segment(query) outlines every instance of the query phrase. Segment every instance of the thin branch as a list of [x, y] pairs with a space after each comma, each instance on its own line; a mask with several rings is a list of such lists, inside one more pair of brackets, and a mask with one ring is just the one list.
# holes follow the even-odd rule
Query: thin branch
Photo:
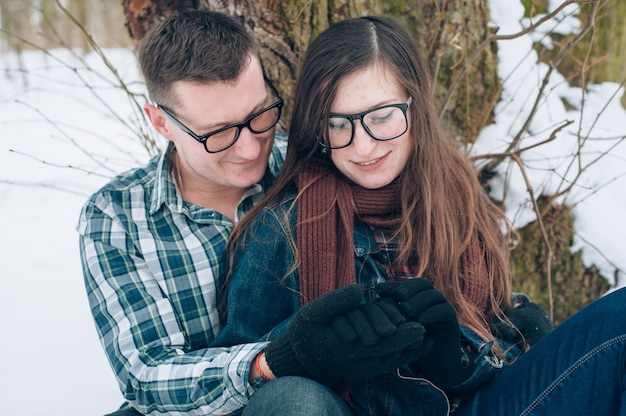
[[16, 102], [23, 104], [37, 113], [57, 131], [83, 154], [89, 159], [97, 163], [98, 166], [110, 171], [113, 174], [117, 172], [103, 165], [101, 162], [97, 161], [93, 154], [89, 151], [84, 148], [74, 139], [62, 129], [60, 128], [58, 124], [53, 122], [49, 117], [44, 114], [38, 109], [27, 103], [16, 100]]
[[17, 186], [24, 187], [45, 188], [70, 194], [77, 196], [86, 197], [90, 194], [86, 192], [81, 192], [65, 187], [63, 187], [49, 183], [39, 182], [15, 181], [0, 179], [0, 184], [13, 185]]
[[[16, 150], [12, 149], [8, 149], [9, 152], [17, 154], [34, 160], [41, 164], [58, 168], [70, 169], [75, 170], [81, 171], [90, 175], [101, 177], [106, 179], [110, 179], [110, 176], [96, 173], [91, 169], [87, 169], [71, 165], [52, 163], [45, 160], [23, 152]], [[104, 165], [100, 163], [97, 167], [104, 167]]]
[[514, 151], [507, 150], [507, 151], [496, 153], [490, 153], [478, 155], [471, 157], [471, 160], [474, 162], [483, 159], [497, 159], [501, 160], [512, 157], [513, 154], [519, 156], [523, 153], [529, 150], [539, 147], [548, 143], [556, 139], [557, 134], [566, 127], [574, 122], [573, 120], [565, 120], [562, 125], [558, 126], [553, 130], [548, 138], [542, 141]]
[[533, 205], [534, 210], [537, 215], [537, 223], [539, 226], [543, 241], [547, 250], [546, 278], [550, 318], [553, 319], [554, 313], [554, 304], [552, 288], [552, 278], [551, 267], [554, 254], [544, 225], [542, 216], [533, 189], [532, 185], [526, 173], [524, 164], [519, 155], [512, 153], [510, 156], [513, 161], [517, 164], [519, 168], [526, 185], [526, 187]]
[[[587, 239], [586, 239], [578, 233], [575, 232], [575, 235], [588, 246], [592, 248], [599, 255], [610, 265], [619, 273], [626, 274], [626, 270], [621, 268], [607, 257], [598, 247]], [[612, 284], [614, 288], [618, 283], [617, 281]]]

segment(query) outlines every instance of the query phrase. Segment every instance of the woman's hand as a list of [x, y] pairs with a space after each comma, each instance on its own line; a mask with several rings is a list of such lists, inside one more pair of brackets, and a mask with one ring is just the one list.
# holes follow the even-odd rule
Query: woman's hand
[[376, 290], [382, 298], [392, 298], [399, 303], [401, 312], [410, 320], [414, 320], [424, 326], [426, 331], [424, 335], [425, 342], [432, 342], [432, 349], [427, 354], [411, 363], [411, 367], [422, 373], [429, 379], [439, 386], [445, 388], [453, 387], [467, 379], [473, 370], [473, 362], [468, 353], [460, 344], [460, 329], [455, 310], [442, 294], [426, 278], [416, 278], [400, 282], [387, 282], [377, 285]]
[[539, 305], [531, 301], [527, 296], [521, 294], [515, 298], [516, 301], [511, 309], [506, 314], [507, 321], [495, 319], [492, 325], [492, 332], [498, 337], [506, 341], [516, 343], [521, 343], [524, 339], [531, 346], [535, 345], [536, 343], [553, 330], [553, 324], [547, 312]]
[[[278, 377], [290, 375], [306, 377], [325, 384], [331, 384], [340, 380], [354, 380], [371, 378], [394, 370], [413, 361], [424, 353], [420, 348], [423, 342], [424, 326], [414, 321], [394, 322], [395, 318], [379, 307], [372, 308], [361, 305], [364, 290], [358, 285], [351, 285], [331, 292], [303, 306], [293, 319], [285, 334], [269, 344], [265, 351], [265, 358], [273, 374]], [[359, 330], [352, 334], [342, 331], [342, 326], [356, 317]], [[362, 328], [366, 328], [368, 333], [363, 333]]]

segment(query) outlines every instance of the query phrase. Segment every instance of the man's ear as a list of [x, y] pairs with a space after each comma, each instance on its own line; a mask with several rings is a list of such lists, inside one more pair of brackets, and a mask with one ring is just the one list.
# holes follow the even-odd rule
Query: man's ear
[[157, 107], [152, 104], [146, 103], [143, 107], [145, 113], [148, 118], [156, 131], [165, 138], [169, 140], [173, 140], [174, 138], [173, 134], [170, 128], [171, 124], [167, 122], [168, 120], [161, 110]]

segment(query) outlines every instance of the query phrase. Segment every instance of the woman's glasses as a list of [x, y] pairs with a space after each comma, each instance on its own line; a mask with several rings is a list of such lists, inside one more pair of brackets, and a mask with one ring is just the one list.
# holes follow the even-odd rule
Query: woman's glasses
[[381, 141], [392, 140], [399, 137], [405, 133], [408, 128], [407, 111], [412, 101], [410, 96], [406, 103], [386, 105], [355, 114], [348, 115], [338, 114], [333, 114], [328, 117], [328, 130], [327, 139], [331, 149], [338, 149], [346, 147], [350, 145], [354, 137], [354, 121], [359, 119], [364, 129], [373, 139]]

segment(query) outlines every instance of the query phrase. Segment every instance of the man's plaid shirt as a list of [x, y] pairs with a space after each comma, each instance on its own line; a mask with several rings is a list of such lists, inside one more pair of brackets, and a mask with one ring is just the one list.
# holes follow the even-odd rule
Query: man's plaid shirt
[[[209, 345], [221, 328], [218, 315], [218, 290], [223, 281], [228, 262], [223, 253], [234, 223], [215, 211], [184, 202], [171, 179], [171, 146], [166, 152], [153, 158], [145, 167], [132, 170], [117, 177], [89, 198], [81, 213], [78, 226], [81, 257], [88, 299], [100, 339], [125, 399], [144, 414], [150, 412], [192, 415], [227, 414], [245, 405], [254, 387], [248, 383], [248, 373], [255, 356], [265, 347], [264, 343], [239, 345], [229, 348], [214, 348]], [[244, 196], [237, 209], [237, 222], [263, 195], [283, 161], [287, 137], [277, 134], [268, 170], [261, 183], [251, 187]]]

